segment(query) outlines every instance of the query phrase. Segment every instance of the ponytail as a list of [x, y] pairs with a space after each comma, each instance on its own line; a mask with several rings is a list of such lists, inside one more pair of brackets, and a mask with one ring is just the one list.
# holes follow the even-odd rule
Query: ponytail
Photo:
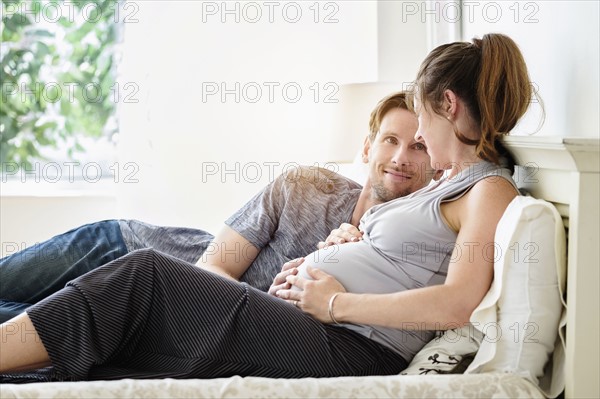
[[525, 61], [519, 49], [512, 39], [504, 35], [498, 34], [485, 34], [481, 40], [474, 39], [474, 45], [481, 47], [481, 69], [477, 82], [477, 102], [479, 106], [481, 137], [477, 146], [477, 152], [480, 157], [497, 163], [499, 154], [498, 141], [499, 136], [508, 134], [528, 108], [532, 97], [532, 91]]

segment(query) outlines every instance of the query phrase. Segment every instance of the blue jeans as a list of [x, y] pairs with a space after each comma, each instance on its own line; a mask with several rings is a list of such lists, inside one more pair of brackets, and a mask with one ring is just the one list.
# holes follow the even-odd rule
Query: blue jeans
[[107, 220], [82, 226], [4, 258], [0, 259], [0, 324], [21, 313], [29, 307], [63, 288], [67, 282], [116, 259], [134, 250], [145, 248], [151, 248], [194, 264], [202, 255], [214, 237], [206, 231], [182, 227], [166, 227], [151, 225], [135, 220]]
[[22, 312], [30, 306], [49, 296], [64, 287], [67, 282], [115, 259], [125, 255], [128, 251], [120, 230], [118, 221], [110, 220], [90, 224], [74, 229], [4, 258], [0, 259], [0, 323], [8, 320]]

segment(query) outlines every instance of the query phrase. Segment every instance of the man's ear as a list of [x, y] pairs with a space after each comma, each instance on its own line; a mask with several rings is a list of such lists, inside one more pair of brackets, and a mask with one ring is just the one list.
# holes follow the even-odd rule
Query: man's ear
[[433, 180], [436, 181], [437, 181], [441, 178], [444, 173], [444, 170], [436, 170], [433, 176]]
[[369, 161], [369, 155], [371, 147], [371, 143], [370, 136], [366, 136], [364, 141], [362, 155], [362, 162], [364, 163], [368, 163]]

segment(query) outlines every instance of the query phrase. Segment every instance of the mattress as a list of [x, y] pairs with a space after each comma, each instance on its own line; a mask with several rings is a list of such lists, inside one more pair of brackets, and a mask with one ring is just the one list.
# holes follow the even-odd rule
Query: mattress
[[136, 380], [128, 379], [109, 381], [35, 383], [25, 384], [0, 384], [0, 395], [1, 399], [18, 398], [130, 398], [306, 398], [350, 398], [354, 397], [385, 398], [453, 398], [459, 397], [480, 398], [545, 398], [539, 389], [529, 381], [514, 374], [485, 373], [466, 375], [416, 375], [292, 379], [274, 379], [254, 377], [238, 377], [204, 380], [193, 379], [187, 380], [162, 379], [158, 380]]

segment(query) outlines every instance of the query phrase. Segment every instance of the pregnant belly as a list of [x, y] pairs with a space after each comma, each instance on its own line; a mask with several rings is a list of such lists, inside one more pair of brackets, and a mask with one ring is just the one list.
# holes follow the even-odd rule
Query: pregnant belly
[[406, 288], [401, 282], [403, 272], [398, 264], [395, 264], [381, 254], [365, 241], [332, 246], [325, 249], [318, 250], [306, 256], [304, 262], [299, 268], [299, 276], [311, 280], [306, 271], [306, 267], [311, 266], [319, 269], [336, 278], [348, 292], [359, 293], [387, 293], [405, 290]]

